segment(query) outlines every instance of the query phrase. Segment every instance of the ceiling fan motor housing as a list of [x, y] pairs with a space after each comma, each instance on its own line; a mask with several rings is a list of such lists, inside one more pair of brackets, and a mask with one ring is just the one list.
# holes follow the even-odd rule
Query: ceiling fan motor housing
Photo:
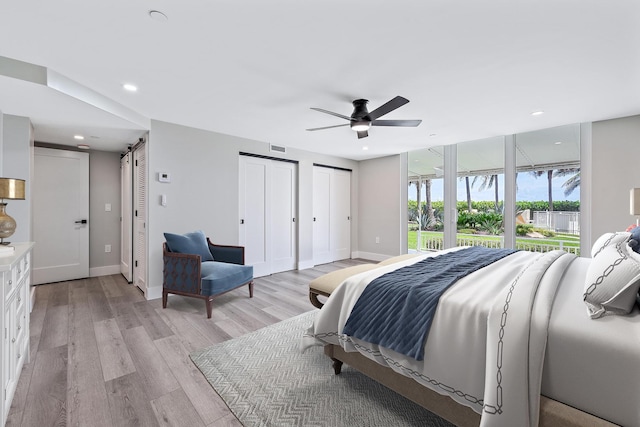
[[368, 100], [364, 99], [358, 99], [353, 101], [354, 110], [351, 116], [351, 120], [350, 124], [351, 128], [355, 130], [360, 130], [367, 129], [371, 126], [371, 121], [367, 107]]

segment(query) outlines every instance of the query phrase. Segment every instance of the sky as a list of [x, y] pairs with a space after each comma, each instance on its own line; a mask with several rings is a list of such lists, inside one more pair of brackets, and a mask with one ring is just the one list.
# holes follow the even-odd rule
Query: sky
[[[517, 180], [517, 187], [516, 201], [548, 201], [548, 183], [546, 175], [537, 178], [528, 173], [519, 173]], [[561, 185], [571, 176], [566, 177], [554, 178], [552, 182], [552, 193], [554, 201], [568, 200], [575, 201], [579, 200], [579, 188], [568, 196], [564, 196], [564, 190]], [[493, 188], [482, 191], [477, 191], [481, 181], [479, 179], [476, 183], [475, 188], [471, 187], [471, 199], [474, 201], [493, 201], [495, 197]], [[443, 201], [443, 179], [432, 180], [432, 201]], [[466, 195], [465, 180], [458, 180], [457, 190], [457, 201], [466, 201]], [[498, 187], [500, 194], [499, 199], [504, 200], [504, 175], [499, 175]], [[408, 192], [408, 200], [416, 200], [416, 189], [415, 185], [410, 185]]]

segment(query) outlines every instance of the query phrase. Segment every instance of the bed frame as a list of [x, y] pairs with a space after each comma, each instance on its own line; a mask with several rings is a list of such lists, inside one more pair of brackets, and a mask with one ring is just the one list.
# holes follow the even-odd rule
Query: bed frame
[[[395, 372], [391, 368], [380, 365], [357, 352], [345, 352], [342, 347], [328, 343], [324, 348], [324, 353], [333, 360], [333, 367], [336, 375], [340, 373], [344, 362], [348, 365], [439, 416], [460, 427], [478, 427], [480, 423], [480, 415], [467, 406], [463, 406], [447, 396], [438, 393], [418, 384], [412, 379]], [[613, 427], [617, 425], [591, 415], [557, 401], [541, 396], [539, 427]]]

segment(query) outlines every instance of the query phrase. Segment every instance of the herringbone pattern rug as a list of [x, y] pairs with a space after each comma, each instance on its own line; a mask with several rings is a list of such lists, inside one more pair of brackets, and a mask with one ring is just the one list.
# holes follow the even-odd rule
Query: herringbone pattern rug
[[322, 347], [314, 347], [302, 353], [299, 347], [304, 330], [311, 325], [314, 312], [309, 312], [226, 342], [192, 353], [190, 357], [240, 421], [246, 426], [361, 426], [365, 427], [382, 426], [386, 427], [425, 426], [447, 427], [451, 424], [345, 365], [340, 375], [334, 375], [330, 359], [322, 353]]

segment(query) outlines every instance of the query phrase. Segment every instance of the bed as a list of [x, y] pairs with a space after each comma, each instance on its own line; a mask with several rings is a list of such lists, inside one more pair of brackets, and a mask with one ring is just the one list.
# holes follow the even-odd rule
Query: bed
[[[585, 282], [600, 280], [601, 290], [615, 278], [608, 258], [581, 258], [559, 251], [543, 254], [521, 251], [511, 254], [461, 278], [440, 297], [424, 347], [423, 360], [417, 360], [397, 351], [343, 333], [345, 325], [360, 296], [372, 281], [388, 273], [419, 263], [423, 260], [461, 250], [461, 248], [424, 255], [357, 274], [347, 279], [331, 294], [303, 339], [303, 346], [323, 345], [338, 374], [343, 363], [361, 371], [459, 426], [640, 426], [640, 368], [640, 316], [635, 302], [640, 276], [640, 257], [626, 256], [633, 277], [623, 293], [633, 293], [633, 309], [626, 315], [607, 315], [619, 309], [619, 301], [595, 319], [591, 318], [583, 299], [586, 291]], [[615, 238], [599, 239], [592, 252], [598, 253], [602, 246], [608, 246], [612, 256], [624, 249], [626, 234]], [[598, 271], [608, 271], [604, 285]]]

